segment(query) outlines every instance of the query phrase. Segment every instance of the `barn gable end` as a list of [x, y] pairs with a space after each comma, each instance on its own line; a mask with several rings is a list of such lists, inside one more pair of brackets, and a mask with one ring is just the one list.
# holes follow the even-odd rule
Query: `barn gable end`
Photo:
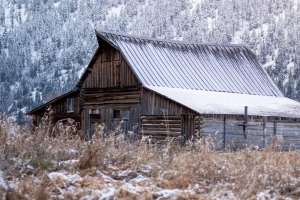
[[103, 41], [103, 42], [99, 44], [100, 46], [98, 50], [99, 54], [96, 59], [92, 66], [88, 68], [88, 73], [86, 77], [82, 80], [82, 88], [112, 88], [117, 87], [121, 88], [128, 87], [135, 87], [139, 86], [139, 82], [126, 62], [124, 58], [118, 50]]

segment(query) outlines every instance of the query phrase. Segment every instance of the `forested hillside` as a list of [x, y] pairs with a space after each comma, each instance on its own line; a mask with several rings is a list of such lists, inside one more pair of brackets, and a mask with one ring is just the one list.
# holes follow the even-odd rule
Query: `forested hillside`
[[15, 113], [20, 122], [24, 113], [42, 103], [72, 89], [97, 47], [97, 43], [93, 28], [150, 37], [216, 43], [241, 43], [248, 44], [285, 96], [295, 99], [300, 101], [300, 44], [298, 40], [300, 33], [300, 0], [171, 0], [97, 0], [0, 0], [0, 112]]

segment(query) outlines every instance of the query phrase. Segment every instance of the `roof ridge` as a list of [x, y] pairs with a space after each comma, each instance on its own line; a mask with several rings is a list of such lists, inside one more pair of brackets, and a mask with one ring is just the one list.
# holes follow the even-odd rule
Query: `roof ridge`
[[126, 33], [110, 32], [109, 31], [101, 30], [99, 31], [95, 29], [96, 34], [103, 36], [104, 35], [100, 33], [102, 33], [116, 35], [122, 37], [127, 37], [131, 39], [139, 39], [144, 40], [161, 42], [168, 43], [175, 43], [189, 45], [194, 45], [213, 46], [217, 46], [240, 47], [244, 47], [250, 50], [250, 47], [246, 44], [241, 44], [223, 43], [205, 43], [195, 42], [191, 42], [184, 40], [183, 41], [166, 39], [154, 38], [150, 37], [142, 36], [131, 35]]

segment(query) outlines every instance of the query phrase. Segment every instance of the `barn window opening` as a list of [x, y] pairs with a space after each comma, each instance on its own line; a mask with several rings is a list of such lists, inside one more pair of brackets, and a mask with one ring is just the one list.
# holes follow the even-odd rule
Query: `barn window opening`
[[123, 110], [122, 113], [122, 118], [129, 118], [130, 111], [128, 110]]
[[67, 112], [74, 112], [74, 98], [68, 98], [67, 101]]
[[114, 110], [113, 113], [113, 118], [121, 118], [121, 110]]

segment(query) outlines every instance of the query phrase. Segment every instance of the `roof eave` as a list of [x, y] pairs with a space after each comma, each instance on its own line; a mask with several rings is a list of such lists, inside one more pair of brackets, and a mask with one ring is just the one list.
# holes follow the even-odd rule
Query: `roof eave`
[[72, 90], [67, 93], [57, 97], [45, 103], [30, 111], [25, 114], [27, 115], [31, 115], [45, 107], [54, 103], [68, 96], [76, 93], [80, 91], [77, 90]]

